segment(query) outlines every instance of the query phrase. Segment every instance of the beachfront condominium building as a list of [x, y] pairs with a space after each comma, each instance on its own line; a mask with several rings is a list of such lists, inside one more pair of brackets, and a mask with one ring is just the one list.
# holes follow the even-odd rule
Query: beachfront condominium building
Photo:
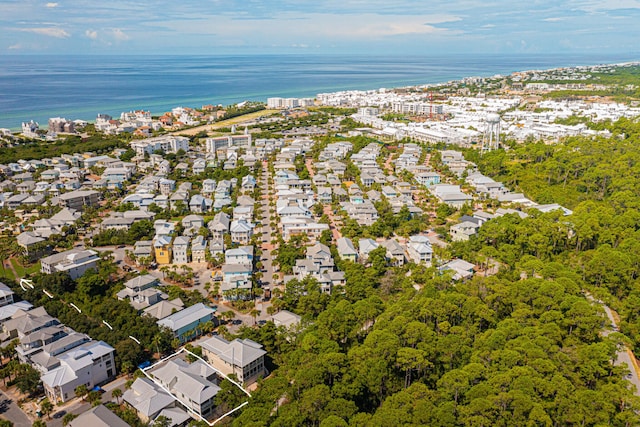
[[141, 140], [133, 141], [130, 146], [135, 151], [137, 156], [144, 156], [145, 154], [152, 154], [156, 151], [161, 151], [165, 153], [175, 153], [180, 150], [189, 151], [189, 139], [186, 137], [171, 135], [165, 135]]
[[267, 108], [282, 109], [295, 108], [300, 107], [313, 106], [314, 102], [313, 98], [290, 98], [272, 97], [267, 99]]
[[225, 149], [231, 147], [252, 147], [252, 141], [251, 134], [243, 134], [241, 135], [234, 135], [215, 137], [205, 139], [205, 144], [207, 153], [214, 154], [220, 149]]

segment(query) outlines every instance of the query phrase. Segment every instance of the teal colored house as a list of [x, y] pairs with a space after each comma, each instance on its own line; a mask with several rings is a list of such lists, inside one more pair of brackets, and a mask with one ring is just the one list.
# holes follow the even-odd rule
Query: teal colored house
[[202, 303], [198, 303], [173, 314], [158, 321], [157, 324], [161, 327], [165, 327], [171, 330], [175, 337], [179, 339], [182, 343], [186, 342], [195, 337], [198, 333], [196, 329], [198, 325], [205, 323], [209, 321], [213, 321], [214, 317], [215, 309], [209, 307]]

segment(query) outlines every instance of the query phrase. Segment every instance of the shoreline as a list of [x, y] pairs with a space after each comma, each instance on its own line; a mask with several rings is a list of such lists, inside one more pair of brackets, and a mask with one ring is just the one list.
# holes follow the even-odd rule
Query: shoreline
[[[41, 129], [46, 127], [46, 121], [51, 117], [65, 117], [71, 120], [82, 120], [94, 124], [97, 114], [104, 113], [115, 117], [122, 112], [140, 109], [150, 111], [152, 115], [160, 115], [178, 106], [183, 106], [197, 109], [207, 103], [230, 105], [244, 101], [266, 102], [267, 97], [315, 97], [321, 93], [376, 90], [383, 87], [391, 89], [401, 88], [438, 86], [450, 82], [459, 82], [466, 78], [474, 77], [487, 78], [497, 75], [507, 76], [530, 71], [545, 71], [602, 65], [615, 66], [622, 66], [630, 64], [640, 64], [640, 60], [619, 60], [611, 62], [598, 62], [590, 64], [531, 67], [500, 72], [499, 69], [506, 69], [507, 65], [494, 66], [485, 64], [488, 68], [482, 73], [473, 73], [474, 69], [469, 69], [466, 75], [459, 77], [463, 69], [455, 71], [459, 74], [452, 78], [448, 78], [438, 72], [431, 76], [399, 78], [400, 76], [387, 77], [385, 81], [375, 81], [359, 83], [346, 83], [338, 80], [335, 84], [321, 84], [313, 88], [299, 89], [293, 88], [281, 90], [271, 89], [267, 83], [260, 87], [262, 93], [226, 94], [210, 98], [204, 93], [200, 96], [176, 96], [162, 100], [162, 95], [154, 96], [146, 102], [134, 100], [105, 100], [104, 107], [95, 106], [96, 101], [87, 101], [87, 105], [76, 104], [71, 108], [63, 106], [58, 107], [47, 107], [41, 111], [36, 109], [31, 113], [24, 113], [25, 106], [15, 112], [4, 112], [0, 103], [0, 114], [7, 123], [0, 123], [0, 128], [7, 128], [14, 132], [22, 131], [18, 123], [34, 120], [41, 124]], [[548, 60], [554, 58], [552, 54], [539, 56]], [[15, 55], [15, 57], [26, 58], [39, 57], [28, 55]], [[152, 55], [149, 57], [177, 57], [173, 55], [163, 56]], [[362, 56], [362, 58], [376, 59], [376, 56]], [[380, 58], [393, 59], [393, 56], [380, 56]], [[314, 55], [296, 55], [295, 57], [308, 57]], [[344, 64], [345, 70], [354, 64]], [[279, 55], [258, 55], [268, 57], [276, 57]], [[163, 93], [161, 89], [154, 89], [159, 93]], [[69, 57], [85, 58], [79, 55]], [[581, 56], [587, 61], [587, 55]], [[194, 57], [188, 54], [185, 58]], [[0, 90], [3, 83], [0, 79]], [[228, 55], [220, 55], [222, 59]], [[573, 59], [566, 62], [575, 62]]]

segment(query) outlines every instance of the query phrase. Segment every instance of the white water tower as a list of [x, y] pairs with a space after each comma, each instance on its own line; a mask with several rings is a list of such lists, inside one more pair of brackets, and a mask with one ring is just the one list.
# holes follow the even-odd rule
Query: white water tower
[[500, 115], [493, 113], [487, 115], [485, 122], [485, 129], [483, 137], [482, 147], [482, 151], [489, 151], [494, 150], [499, 148], [500, 140]]

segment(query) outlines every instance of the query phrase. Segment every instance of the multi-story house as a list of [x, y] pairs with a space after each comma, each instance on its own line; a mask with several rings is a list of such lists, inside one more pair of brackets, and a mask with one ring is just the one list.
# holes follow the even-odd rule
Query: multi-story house
[[429, 266], [431, 265], [433, 256], [433, 250], [430, 242], [426, 236], [414, 235], [409, 238], [409, 242], [407, 244], [407, 252], [409, 257], [413, 262], [417, 263], [423, 263]]
[[173, 263], [178, 264], [184, 264], [189, 262], [188, 249], [189, 251], [190, 238], [183, 236], [179, 236], [174, 239], [173, 246]]
[[253, 246], [241, 246], [235, 249], [230, 249], [225, 252], [225, 264], [237, 264], [252, 265], [253, 261]]
[[5, 284], [1, 282], [0, 283], [0, 307], [15, 303], [14, 302], [14, 297], [13, 299], [14, 292]]
[[172, 260], [172, 252], [171, 237], [166, 235], [162, 235], [157, 237], [153, 243], [156, 263], [161, 265], [164, 264], [170, 264]]
[[219, 336], [214, 336], [200, 344], [203, 352], [203, 356], [217, 369], [225, 375], [235, 374], [239, 381], [247, 385], [252, 383], [266, 374], [266, 370], [264, 362], [264, 357], [266, 353], [262, 345], [249, 339], [235, 339], [230, 342]]
[[185, 342], [197, 335], [196, 327], [201, 324], [213, 320], [215, 310], [207, 306], [202, 303], [198, 303], [173, 314], [158, 321], [157, 324], [161, 327], [167, 327], [173, 333], [174, 337], [178, 338], [181, 342]]
[[84, 384], [89, 390], [98, 385], [103, 384], [114, 378], [116, 373], [114, 355], [114, 348], [102, 341], [91, 341], [58, 356], [58, 366], [50, 369], [41, 378], [47, 397], [53, 402], [65, 402], [75, 397], [75, 388]]
[[232, 221], [229, 229], [231, 236], [232, 243], [233, 242], [247, 245], [249, 243], [253, 234], [253, 225], [244, 219]]
[[221, 390], [214, 381], [216, 377], [216, 371], [200, 360], [197, 360], [191, 364], [181, 359], [176, 358], [168, 361], [151, 371], [150, 374], [166, 389], [170, 391], [173, 396], [191, 411], [206, 419], [213, 415], [215, 408], [214, 400], [217, 393]]
[[206, 262], [206, 256], [207, 242], [205, 238], [201, 235], [197, 235], [192, 239], [191, 244], [191, 254], [192, 262], [201, 263]]
[[340, 257], [345, 260], [356, 262], [358, 257], [358, 253], [350, 239], [345, 237], [342, 237], [337, 240], [337, 250]]
[[100, 199], [100, 193], [92, 190], [76, 190], [60, 195], [59, 200], [60, 205], [78, 211], [82, 211], [87, 206], [97, 206]]
[[87, 270], [96, 270], [99, 257], [96, 252], [92, 250], [74, 249], [52, 255], [41, 259], [41, 272], [47, 274], [51, 274], [55, 272], [66, 272], [74, 280], [84, 275]]

